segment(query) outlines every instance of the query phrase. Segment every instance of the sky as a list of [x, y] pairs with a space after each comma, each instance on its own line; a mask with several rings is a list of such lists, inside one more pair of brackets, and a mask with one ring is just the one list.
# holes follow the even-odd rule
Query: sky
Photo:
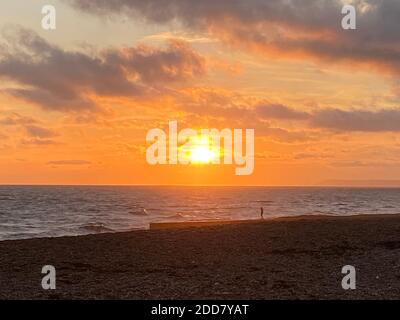
[[[0, 184], [51, 184], [216, 185], [269, 185], [273, 186], [334, 184], [339, 181], [378, 181], [389, 184], [400, 180], [400, 40], [400, 2], [396, 0], [280, 0], [272, 1], [250, 0], [169, 0], [115, 0], [111, 1], [93, 0], [3, 0], [0, 5]], [[192, 164], [188, 165], [150, 165], [146, 160], [146, 133], [153, 128], [167, 129], [169, 121], [177, 120], [179, 128], [255, 129], [254, 173], [244, 176], [235, 175], [235, 165]], [[343, 30], [341, 8], [347, 3], [357, 8], [357, 30]], [[56, 7], [56, 30], [44, 30], [41, 25], [43, 4]]]

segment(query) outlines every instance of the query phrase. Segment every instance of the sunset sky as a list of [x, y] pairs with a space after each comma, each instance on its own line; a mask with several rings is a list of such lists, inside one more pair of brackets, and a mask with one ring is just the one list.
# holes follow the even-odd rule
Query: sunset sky
[[[334, 180], [400, 180], [400, 0], [358, 0], [350, 1], [328, 0], [242, 0], [115, 0], [111, 1], [95, 0], [2, 0], [0, 9], [0, 184], [158, 184], [275, 185], [319, 185]], [[178, 120], [178, 128], [255, 128], [255, 170], [251, 176], [236, 176], [232, 165], [150, 165], [146, 163], [146, 132], [154, 127], [166, 129], [170, 120]], [[46, 4], [53, 4], [57, 11], [57, 29], [49, 32], [41, 28], [41, 7]], [[341, 24], [343, 3], [351, 3], [357, 6], [357, 30], [343, 30]]]

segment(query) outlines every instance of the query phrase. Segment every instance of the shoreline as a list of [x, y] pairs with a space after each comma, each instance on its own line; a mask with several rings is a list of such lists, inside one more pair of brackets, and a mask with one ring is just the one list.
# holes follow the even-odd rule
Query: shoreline
[[[0, 299], [400, 299], [400, 214], [374, 215], [339, 216], [313, 215], [260, 220], [244, 223], [232, 223], [208, 226], [95, 234], [79, 236], [6, 240], [0, 242], [0, 265]], [[57, 289], [48, 291], [41, 289], [41, 268], [45, 265], [54, 265], [57, 271]], [[341, 268], [345, 265], [354, 265], [357, 271], [357, 289], [345, 291], [341, 286]]]
[[310, 214], [305, 215], [289, 216], [269, 217], [267, 216], [262, 219], [258, 218], [252, 219], [230, 220], [224, 219], [194, 220], [171, 222], [165, 221], [150, 223], [148, 228], [139, 228], [126, 231], [116, 231], [92, 233], [77, 235], [66, 235], [50, 237], [46, 236], [42, 237], [37, 237], [17, 239], [8, 239], [0, 240], [0, 244], [4, 242], [20, 241], [56, 239], [69, 238], [84, 237], [110, 234], [114, 235], [159, 230], [170, 230], [181, 229], [200, 228], [216, 226], [230, 225], [247, 224], [262, 223], [292, 221], [304, 221], [316, 219], [328, 219], [335, 218], [339, 219], [346, 218], [358, 219], [369, 218], [382, 218], [398, 216], [400, 219], [400, 213], [394, 214], [365, 214], [343, 215], [334, 215], [318, 214], [314, 215]]

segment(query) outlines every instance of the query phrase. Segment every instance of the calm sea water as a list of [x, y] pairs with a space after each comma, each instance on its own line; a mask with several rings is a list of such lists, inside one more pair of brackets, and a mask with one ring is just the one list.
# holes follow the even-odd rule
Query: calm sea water
[[105, 186], [94, 187], [80, 186], [0, 186], [0, 240], [89, 234], [94, 233], [124, 231], [148, 228], [150, 222], [171, 221], [181, 221], [201, 219], [239, 219], [258, 218], [260, 207], [264, 207], [264, 215], [273, 217], [312, 214], [346, 215], [363, 214], [391, 214], [400, 213], [400, 189], [334, 188], [302, 188], [242, 187], [151, 187]]

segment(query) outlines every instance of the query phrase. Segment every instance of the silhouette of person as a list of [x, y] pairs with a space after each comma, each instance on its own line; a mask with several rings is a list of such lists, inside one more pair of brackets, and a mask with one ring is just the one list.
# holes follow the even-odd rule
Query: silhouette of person
[[265, 218], [263, 216], [264, 212], [263, 207], [260, 207], [260, 211], [261, 219]]

